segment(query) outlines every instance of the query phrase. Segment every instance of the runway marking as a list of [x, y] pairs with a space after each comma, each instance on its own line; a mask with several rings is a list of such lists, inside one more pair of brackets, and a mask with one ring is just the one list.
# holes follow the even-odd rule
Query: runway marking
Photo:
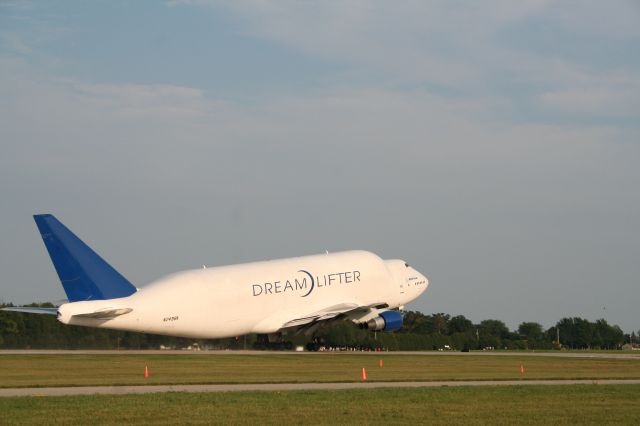
[[139, 394], [175, 392], [186, 392], [190, 393], [213, 392], [264, 391], [322, 390], [364, 389], [387, 388], [455, 387], [468, 386], [509, 386], [552, 385], [573, 385], [577, 384], [600, 385], [640, 384], [640, 379], [626, 380], [610, 379], [612, 380], [517, 380], [495, 381], [442, 381], [420, 382], [359, 382], [337, 383], [289, 383], [267, 384], [222, 384], [178, 385], [136, 386], [105, 386], [71, 387], [29, 388], [8, 388], [0, 389], [0, 397], [21, 396], [57, 396]]

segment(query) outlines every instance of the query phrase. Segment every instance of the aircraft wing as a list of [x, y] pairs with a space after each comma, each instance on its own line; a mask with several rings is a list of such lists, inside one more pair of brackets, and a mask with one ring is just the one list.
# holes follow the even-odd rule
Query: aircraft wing
[[304, 325], [312, 322], [325, 320], [333, 318], [343, 313], [351, 311], [360, 307], [359, 305], [352, 303], [344, 303], [329, 307], [300, 318], [293, 319], [283, 324], [282, 328], [294, 327]]
[[364, 316], [373, 309], [389, 306], [383, 302], [365, 306], [354, 303], [343, 303], [341, 304], [337, 304], [304, 316], [290, 320], [284, 323], [281, 328], [299, 327], [332, 319], [342, 315], [358, 317], [360, 313]]

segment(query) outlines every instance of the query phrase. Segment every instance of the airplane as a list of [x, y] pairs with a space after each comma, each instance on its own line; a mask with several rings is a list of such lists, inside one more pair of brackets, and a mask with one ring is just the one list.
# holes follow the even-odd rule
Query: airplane
[[403, 319], [401, 312], [405, 305], [419, 297], [429, 285], [428, 279], [403, 260], [384, 260], [369, 251], [347, 251], [182, 271], [161, 278], [141, 288], [137, 288], [118, 272], [51, 214], [34, 215], [35, 222], [69, 301], [55, 308], [7, 307], [2, 310], [54, 315], [64, 324], [204, 339], [235, 337], [254, 333], [272, 343], [289, 333], [310, 335], [321, 326], [340, 320], [350, 320], [371, 331], [396, 331], [402, 327]]

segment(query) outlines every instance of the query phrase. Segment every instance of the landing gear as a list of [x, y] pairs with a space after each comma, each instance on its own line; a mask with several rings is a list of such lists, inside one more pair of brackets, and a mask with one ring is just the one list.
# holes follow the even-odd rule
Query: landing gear
[[256, 342], [254, 344], [254, 349], [261, 350], [293, 350], [293, 343], [290, 341], [284, 341], [282, 333], [273, 333], [271, 334], [258, 334]]

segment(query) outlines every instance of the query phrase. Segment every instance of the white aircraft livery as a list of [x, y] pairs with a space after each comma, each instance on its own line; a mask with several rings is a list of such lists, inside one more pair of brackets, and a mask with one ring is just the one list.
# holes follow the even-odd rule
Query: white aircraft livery
[[162, 278], [138, 289], [112, 267], [51, 214], [33, 216], [68, 299], [67, 303], [54, 308], [10, 307], [3, 310], [56, 315], [59, 321], [66, 324], [195, 338], [219, 338], [239, 336], [252, 333], [273, 337], [287, 332], [312, 334], [320, 325], [339, 320], [350, 320], [372, 331], [395, 331], [402, 327], [401, 308], [424, 292], [429, 284], [427, 278], [402, 260], [384, 260], [368, 251], [349, 251], [183, 271]]

